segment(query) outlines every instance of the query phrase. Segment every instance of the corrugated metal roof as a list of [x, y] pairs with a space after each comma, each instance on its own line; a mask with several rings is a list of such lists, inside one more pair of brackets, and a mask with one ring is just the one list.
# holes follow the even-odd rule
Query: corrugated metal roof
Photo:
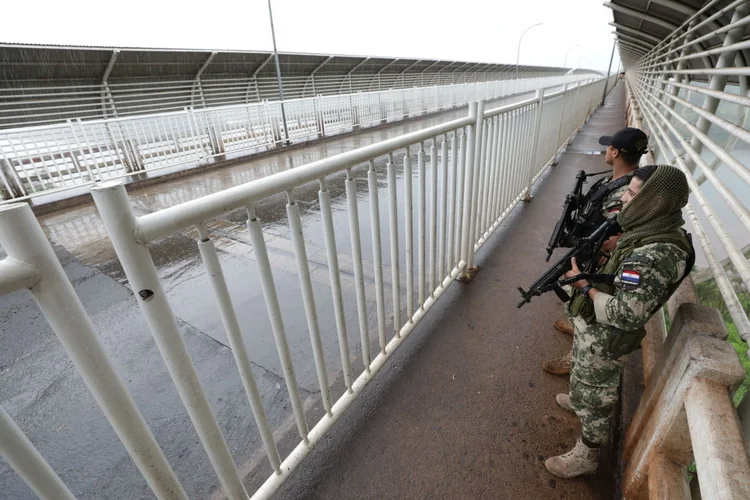
[[[33, 80], [97, 81], [103, 76], [114, 51], [120, 51], [108, 80], [148, 78], [179, 79], [193, 78], [212, 54], [216, 53], [204, 70], [203, 76], [244, 77], [255, 74], [260, 77], [275, 75], [274, 64], [263, 64], [272, 53], [264, 51], [227, 51], [64, 46], [11, 44], [0, 44], [0, 81], [13, 82]], [[410, 74], [428, 70], [432, 72], [447, 68], [453, 70], [469, 68], [473, 71], [493, 72], [510, 65], [464, 61], [296, 53], [280, 52], [279, 57], [282, 74], [287, 77], [308, 76], [317, 69], [317, 75], [345, 75], [354, 69], [354, 74], [397, 74], [405, 71]], [[564, 69], [522, 65], [521, 71], [549, 70]]]

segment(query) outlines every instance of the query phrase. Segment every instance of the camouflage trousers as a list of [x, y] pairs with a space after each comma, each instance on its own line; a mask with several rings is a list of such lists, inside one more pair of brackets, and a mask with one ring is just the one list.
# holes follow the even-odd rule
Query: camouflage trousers
[[582, 425], [582, 435], [586, 441], [600, 445], [606, 444], [609, 438], [610, 417], [614, 406], [618, 400], [622, 369], [632, 353], [640, 346], [640, 339], [608, 326], [594, 323], [588, 325], [580, 316], [572, 318], [574, 327], [573, 362], [570, 378], [570, 396], [571, 404]]

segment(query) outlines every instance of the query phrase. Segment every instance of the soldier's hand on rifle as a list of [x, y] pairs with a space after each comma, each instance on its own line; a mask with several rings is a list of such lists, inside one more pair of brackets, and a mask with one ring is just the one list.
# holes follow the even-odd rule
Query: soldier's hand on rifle
[[599, 258], [597, 263], [599, 268], [603, 267], [606, 263], [610, 257], [610, 253], [616, 246], [617, 242], [623, 233], [617, 233], [619, 234], [610, 237], [603, 243], [600, 251], [601, 255]]
[[[565, 278], [571, 278], [581, 274], [581, 272], [577, 264], [577, 260], [574, 256], [571, 260], [571, 270], [567, 271], [563, 276]], [[581, 288], [590, 284], [588, 280], [583, 279], [575, 282], [571, 283], [571, 286], [577, 289]]]

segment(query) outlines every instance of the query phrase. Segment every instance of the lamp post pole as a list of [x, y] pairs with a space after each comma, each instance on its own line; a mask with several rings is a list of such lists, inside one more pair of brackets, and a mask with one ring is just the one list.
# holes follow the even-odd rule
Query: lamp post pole
[[608, 81], [610, 77], [612, 64], [615, 52], [616, 44], [616, 38], [613, 42], [613, 45], [610, 59], [608, 68], [607, 77], [605, 81], [605, 85], [601, 103], [602, 107], [604, 104], [607, 92]]
[[581, 46], [578, 44], [574, 44], [576, 45], [571, 46], [566, 53], [565, 57], [564, 62], [563, 68], [567, 68], [567, 59], [569, 55], [570, 52], [575, 48]]
[[526, 33], [527, 32], [534, 27], [542, 25], [543, 23], [539, 22], [541, 23], [538, 23], [528, 27], [521, 35], [518, 42], [517, 52], [516, 75], [516, 80], [520, 79], [519, 78], [519, 72], [520, 50], [521, 42], [523, 38], [523, 37]]
[[268, 6], [271, 30], [273, 44], [273, 48], [276, 72], [280, 102], [282, 119], [284, 131], [285, 144], [289, 145], [289, 137], [284, 104], [284, 98], [278, 53], [277, 49], [271, 4], [271, 0], [268, 0]]

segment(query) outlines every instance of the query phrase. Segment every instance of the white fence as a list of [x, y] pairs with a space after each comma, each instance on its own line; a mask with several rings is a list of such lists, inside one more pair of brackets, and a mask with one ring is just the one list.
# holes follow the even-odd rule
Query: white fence
[[128, 117], [91, 120], [72, 120], [59, 124], [0, 130], [0, 191], [3, 200], [21, 200], [89, 185], [93, 182], [136, 175], [182, 165], [197, 164], [273, 148], [288, 142], [299, 142], [462, 106], [473, 100], [494, 98], [531, 91], [541, 87], [553, 87], [568, 83], [590, 81], [592, 75], [571, 75], [558, 77], [506, 80], [336, 95], [283, 101], [287, 130], [282, 119], [282, 102], [274, 101], [199, 109], [187, 108], [181, 111]]
[[[22, 289], [29, 289], [50, 325], [127, 450], [155, 494], [160, 498], [187, 499], [186, 494], [123, 382], [117, 374], [93, 326], [44, 233], [27, 203], [16, 203], [0, 207], [0, 244], [8, 256], [0, 262], [0, 296]], [[0, 406], [0, 454], [40, 498], [71, 500], [75, 498], [3, 408]]]
[[[595, 109], [603, 94], [604, 80], [545, 95], [539, 90], [535, 98], [485, 111], [483, 101], [470, 104], [468, 116], [328, 158], [136, 218], [123, 184], [115, 181], [99, 184], [91, 192], [128, 280], [184, 404], [223, 487], [223, 493], [232, 499], [245, 499], [248, 495], [197, 375], [147, 244], [186, 228], [197, 227], [197, 245], [210, 279], [218, 313], [224, 326], [270, 464], [274, 472], [252, 498], [269, 498], [363, 390], [456, 278], [471, 275], [475, 253], [519, 201], [529, 196], [532, 184], [555, 159], [561, 147]], [[300, 442], [288, 456], [281, 457], [251, 367], [252, 357], [243, 342], [243, 332], [249, 325], [240, 326], [207, 221], [229, 211], [244, 208], [248, 215], [247, 228]], [[324, 416], [311, 427], [303, 407], [262, 224], [256, 214], [255, 204], [280, 193], [288, 194], [286, 207], [300, 289], [306, 316]], [[296, 189], [317, 182], [332, 303], [345, 391], [334, 403], [321, 341], [321, 312], [316, 305]], [[349, 349], [338, 257], [343, 250], [352, 256], [361, 351], [354, 353]], [[348, 210], [349, 242], [337, 241], [333, 220], [330, 189], [343, 184]], [[374, 306], [365, 293], [362, 236], [367, 233], [372, 245], [376, 327], [371, 340], [367, 312]], [[370, 222], [361, 228], [355, 181], [366, 176]], [[381, 198], [376, 160], [384, 158], [387, 195]], [[360, 357], [365, 368], [357, 377], [352, 371], [353, 357]], [[384, 275], [383, 256], [388, 252], [390, 263], [389, 281]], [[387, 212], [387, 228], [381, 228], [381, 213]]]

